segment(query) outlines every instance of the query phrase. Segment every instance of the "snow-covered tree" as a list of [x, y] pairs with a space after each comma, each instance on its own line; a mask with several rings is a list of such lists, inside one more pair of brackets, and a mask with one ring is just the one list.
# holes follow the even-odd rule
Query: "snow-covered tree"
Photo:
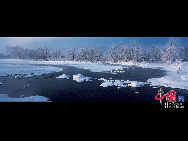
[[95, 62], [100, 61], [104, 59], [103, 57], [103, 53], [101, 51], [99, 47], [95, 47], [91, 48], [82, 48], [79, 52], [77, 58], [77, 60], [82, 61], [86, 61]]
[[118, 45], [116, 48], [114, 45], [111, 47], [109, 47], [109, 52], [110, 60], [113, 62], [118, 62]]
[[183, 46], [185, 47], [181, 47], [179, 50], [179, 56], [181, 56], [182, 61], [188, 61], [188, 46]]
[[18, 46], [7, 46], [6, 49], [7, 54], [11, 57], [14, 58], [18, 58], [16, 59], [20, 58], [19, 59], [23, 58], [24, 54], [24, 49], [22, 47]]
[[141, 47], [139, 43], [134, 40], [132, 41], [131, 42], [131, 46], [130, 50], [131, 48], [130, 52], [129, 56], [130, 54], [130, 58], [131, 60], [130, 61], [134, 62], [138, 62], [143, 60], [142, 57], [143, 53], [143, 49]]
[[152, 60], [159, 61], [161, 58], [161, 51], [159, 47], [157, 46], [153, 46], [151, 49], [151, 54]]
[[59, 52], [61, 51], [56, 49], [53, 53], [53, 59], [58, 60], [60, 59], [61, 52]]
[[75, 48], [71, 48], [68, 52], [67, 57], [67, 59], [71, 61], [75, 61], [76, 55]]
[[176, 62], [178, 58], [178, 52], [177, 47], [179, 43], [179, 39], [177, 38], [170, 38], [170, 39], [166, 46], [164, 47], [163, 48], [161, 51], [162, 56], [161, 57], [162, 61], [168, 65], [174, 63], [172, 62]]

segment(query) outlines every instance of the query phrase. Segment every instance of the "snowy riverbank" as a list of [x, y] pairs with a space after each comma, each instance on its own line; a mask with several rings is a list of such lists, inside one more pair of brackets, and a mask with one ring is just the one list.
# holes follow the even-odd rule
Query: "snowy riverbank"
[[151, 82], [153, 86], [162, 86], [176, 88], [184, 89], [188, 89], [188, 63], [186, 62], [182, 62], [177, 64], [171, 65], [167, 65], [160, 63], [148, 63], [144, 65], [142, 64], [137, 65], [140, 67], [147, 68], [159, 68], [166, 71], [168, 75], [161, 78], [152, 78], [147, 81], [150, 82]]

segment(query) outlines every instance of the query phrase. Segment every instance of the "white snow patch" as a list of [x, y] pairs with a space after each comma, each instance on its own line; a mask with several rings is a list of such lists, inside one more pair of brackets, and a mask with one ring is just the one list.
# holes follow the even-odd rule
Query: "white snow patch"
[[48, 100], [50, 99], [43, 96], [33, 96], [21, 98], [11, 98], [7, 96], [9, 95], [5, 94], [0, 94], [0, 102], [51, 102]]
[[[148, 64], [143, 67], [146, 68], [159, 68], [166, 71], [168, 75], [161, 78], [154, 78], [148, 79], [148, 82], [151, 82], [151, 86], [162, 86], [176, 88], [184, 89], [188, 89], [188, 62], [183, 62], [185, 63], [179, 62], [179, 63], [171, 65], [167, 65], [160, 63], [146, 63]], [[179, 75], [177, 70], [179, 70], [180, 68]]]

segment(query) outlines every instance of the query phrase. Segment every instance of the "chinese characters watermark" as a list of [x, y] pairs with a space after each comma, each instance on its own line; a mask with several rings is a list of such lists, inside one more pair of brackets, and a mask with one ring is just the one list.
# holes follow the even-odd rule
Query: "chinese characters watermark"
[[[160, 104], [162, 105], [164, 105], [165, 108], [184, 108], [183, 104], [181, 103], [184, 102], [184, 96], [178, 96], [178, 102], [176, 102], [176, 92], [173, 90], [172, 90], [169, 92], [165, 94], [164, 95], [164, 91], [162, 91], [162, 87], [157, 91], [159, 92], [155, 97], [156, 100], [160, 100]], [[163, 104], [162, 99], [164, 98], [166, 97], [167, 102], [163, 102], [165, 103]]]

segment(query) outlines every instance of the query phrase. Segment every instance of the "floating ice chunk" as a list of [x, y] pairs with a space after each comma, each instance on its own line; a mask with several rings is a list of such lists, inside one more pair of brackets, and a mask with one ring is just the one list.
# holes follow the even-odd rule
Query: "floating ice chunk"
[[87, 81], [93, 81], [91, 79], [93, 78], [91, 77], [86, 77], [81, 74], [77, 74], [79, 75], [73, 75], [73, 80], [77, 81], [78, 82], [82, 82], [86, 80]]
[[110, 81], [106, 81], [104, 82], [99, 86], [105, 87], [114, 86], [114, 83]]
[[138, 94], [140, 93], [138, 92], [134, 92]]
[[128, 85], [124, 85], [125, 83], [120, 80], [115, 80], [114, 85], [118, 87], [126, 87]]
[[130, 85], [129, 83], [128, 86], [135, 87], [140, 87], [140, 86], [137, 81], [132, 81]]
[[87, 79], [86, 78], [86, 77], [81, 74], [77, 74], [79, 75], [73, 75], [73, 80], [77, 81], [78, 82], [82, 82]]
[[0, 85], [3, 85], [5, 83], [0, 82]]
[[107, 80], [103, 78], [99, 78], [98, 80], [100, 80], [107, 81]]
[[65, 74], [64, 74], [62, 75], [61, 75], [58, 77], [55, 78], [64, 79], [69, 79], [71, 77]]
[[[9, 95], [5, 94], [0, 94], [0, 102], [51, 102], [48, 100], [50, 99], [43, 96], [32, 96], [28, 97], [20, 98], [11, 98], [7, 96]], [[22, 97], [25, 95], [21, 95], [21, 97]]]
[[123, 82], [119, 80], [115, 80], [114, 85], [116, 86], [120, 86], [124, 84]]

